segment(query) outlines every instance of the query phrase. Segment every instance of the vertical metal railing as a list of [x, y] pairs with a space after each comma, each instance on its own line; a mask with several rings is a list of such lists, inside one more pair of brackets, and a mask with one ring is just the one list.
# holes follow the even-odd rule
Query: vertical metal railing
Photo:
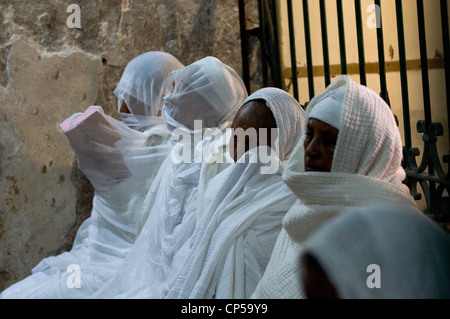
[[267, 86], [268, 84], [268, 74], [266, 46], [266, 21], [265, 6], [263, 2], [264, 1], [258, 1], [259, 30], [259, 34], [261, 49], [261, 61], [263, 77], [263, 86]]
[[377, 25], [377, 36], [378, 58], [379, 65], [380, 85], [380, 95], [385, 101], [389, 106], [390, 104], [387, 88], [386, 75], [385, 63], [384, 46], [383, 31], [383, 27], [381, 13], [381, 5], [380, 0], [375, 0], [375, 10]]
[[[450, 193], [450, 172], [445, 173], [440, 160], [436, 145], [438, 137], [443, 135], [444, 130], [441, 124], [432, 122], [429, 76], [424, 7], [423, 0], [416, 0], [418, 22], [418, 34], [420, 53], [420, 65], [422, 80], [424, 119], [417, 122], [417, 131], [423, 134], [423, 149], [421, 163], [417, 165], [416, 158], [420, 153], [420, 148], [412, 146], [411, 135], [409, 100], [408, 94], [407, 67], [403, 15], [403, 6], [401, 0], [395, 0], [398, 39], [400, 74], [402, 92], [404, 135], [405, 140], [403, 165], [407, 174], [406, 183], [410, 189], [413, 196], [418, 200], [422, 197], [418, 191], [417, 183], [421, 187], [427, 206], [427, 214], [434, 219], [441, 222], [450, 222], [450, 211], [449, 202], [444, 199], [443, 195], [445, 188]], [[450, 89], [449, 78], [450, 74], [449, 55], [449, 41], [447, 0], [440, 1], [441, 9], [441, 20], [444, 51], [447, 110], [447, 119], [450, 120], [449, 109], [449, 99]], [[445, 155], [443, 161], [448, 163], [449, 155]]]
[[289, 37], [290, 43], [291, 68], [293, 92], [294, 97], [298, 102], [299, 98], [298, 84], [297, 63], [296, 56], [295, 33], [294, 26], [293, 11], [292, 0], [287, 0], [288, 12]]
[[[418, 121], [417, 128], [418, 132], [424, 134], [424, 136], [430, 137], [429, 132], [432, 123], [430, 94], [429, 79], [428, 62], [426, 38], [423, 0], [417, 0], [418, 31], [419, 37], [422, 83], [424, 113], [425, 121]], [[432, 214], [436, 209], [434, 200], [436, 189], [436, 183], [430, 179], [426, 182], [424, 181], [420, 181], [422, 188], [426, 194], [425, 197], [427, 204]], [[428, 172], [429, 176], [434, 176], [435, 172], [434, 165], [429, 148], [430, 144], [425, 144], [424, 152], [421, 164], [421, 169], [428, 167]]]
[[303, 19], [304, 23], [305, 41], [305, 46], [307, 62], [307, 72], [308, 80], [309, 96], [311, 100], [315, 94], [314, 85], [314, 80], [313, 69], [312, 54], [311, 41], [310, 24], [309, 15], [308, 0], [303, 0]]
[[396, 10], [397, 29], [398, 41], [399, 60], [400, 74], [403, 116], [404, 135], [405, 143], [404, 152], [403, 154], [404, 158], [407, 158], [407, 152], [412, 148], [411, 135], [410, 112], [408, 89], [407, 70], [405, 43], [404, 27], [403, 20], [403, 11], [402, 0], [395, 0]]
[[360, 78], [360, 82], [363, 86], [367, 84], [365, 64], [364, 38], [363, 31], [362, 17], [361, 2], [360, 0], [355, 0], [355, 12], [356, 28], [357, 34], [358, 50], [359, 68]]
[[326, 16], [326, 11], [325, 0], [320, 0], [320, 17], [321, 27], [322, 43], [324, 75], [325, 86], [327, 86], [331, 83], [330, 66], [329, 58], [328, 39], [327, 23]]
[[250, 92], [250, 77], [249, 60], [248, 35], [246, 25], [246, 21], [245, 0], [238, 0], [239, 12], [239, 21], [240, 25], [241, 45], [242, 65], [243, 81], [248, 92]]
[[259, 27], [249, 30], [246, 27], [246, 15], [245, 0], [238, 0], [239, 16], [241, 43], [243, 80], [249, 93], [251, 93], [249, 59], [249, 36], [257, 36], [260, 42], [261, 69], [263, 81], [263, 86], [275, 86], [280, 88], [284, 88], [284, 80], [282, 75], [280, 53], [277, 8], [277, 2], [274, 0], [257, 0], [258, 9]]
[[421, 63], [422, 83], [423, 93], [424, 113], [426, 126], [428, 126], [432, 123], [431, 113], [430, 90], [429, 85], [428, 64], [427, 49], [425, 27], [424, 8], [423, 4], [423, 0], [417, 0], [417, 5], [418, 27], [419, 35], [420, 57]]
[[276, 0], [258, 0], [259, 26], [261, 45], [262, 66], [263, 72], [263, 83], [266, 87], [269, 83], [269, 68], [270, 70], [270, 78], [272, 85], [280, 88], [284, 88], [283, 77], [282, 77], [279, 40], [278, 20]]
[[[447, 94], [446, 98], [447, 110], [447, 122], [450, 127], [450, 95], [449, 97], [450, 91], [450, 39], [449, 30], [448, 11], [448, 7], [447, 0], [440, 0], [441, 17], [442, 33], [443, 41], [444, 59], [445, 81], [445, 85]], [[449, 151], [450, 149], [450, 133], [449, 135]], [[450, 169], [447, 176], [450, 177]], [[447, 158], [445, 162], [448, 162], [448, 158]]]
[[270, 18], [270, 31], [272, 32], [270, 38], [273, 40], [268, 43], [272, 46], [272, 57], [273, 57], [270, 61], [272, 65], [272, 74], [274, 81], [275, 86], [283, 89], [285, 87], [281, 67], [281, 58], [279, 36], [278, 14], [277, 1], [275, 0], [265, 0], [266, 4], [267, 16], [271, 17]]
[[341, 67], [341, 74], [347, 74], [347, 67], [346, 46], [345, 38], [344, 21], [344, 16], [342, 4], [342, 0], [336, 0], [337, 11], [338, 25], [338, 32], [339, 40]]

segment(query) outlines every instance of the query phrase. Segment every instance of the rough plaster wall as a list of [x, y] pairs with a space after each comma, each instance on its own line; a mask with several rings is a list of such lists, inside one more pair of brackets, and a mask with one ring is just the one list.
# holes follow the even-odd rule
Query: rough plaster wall
[[[0, 3], [0, 291], [30, 274], [33, 267], [43, 258], [70, 249], [77, 228], [90, 213], [93, 190], [88, 180], [76, 167], [76, 160], [65, 137], [57, 125], [73, 113], [83, 111], [90, 105], [101, 105], [109, 115], [116, 117], [116, 102], [113, 92], [127, 63], [141, 53], [152, 50], [159, 50], [171, 53], [186, 65], [208, 55], [216, 56], [241, 74], [241, 59], [238, 10], [237, 1], [221, 0], [151, 0], [47, 1], [15, 0]], [[74, 3], [81, 7], [81, 29], [67, 28], [67, 6]], [[257, 63], [258, 48], [252, 38], [252, 91], [259, 87], [258, 81], [260, 75]], [[257, 8], [255, 0], [249, 0], [247, 6], [250, 27], [256, 20]]]

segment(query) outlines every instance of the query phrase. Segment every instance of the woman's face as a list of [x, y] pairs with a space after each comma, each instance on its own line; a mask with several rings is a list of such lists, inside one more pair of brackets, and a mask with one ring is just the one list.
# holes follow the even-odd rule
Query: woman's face
[[305, 167], [305, 171], [311, 171], [330, 172], [335, 148], [339, 131], [335, 128], [317, 119], [312, 118], [308, 120], [305, 136], [304, 145], [305, 152], [304, 157]]
[[120, 109], [120, 113], [129, 113], [127, 114], [131, 113], [125, 101], [123, 101]]

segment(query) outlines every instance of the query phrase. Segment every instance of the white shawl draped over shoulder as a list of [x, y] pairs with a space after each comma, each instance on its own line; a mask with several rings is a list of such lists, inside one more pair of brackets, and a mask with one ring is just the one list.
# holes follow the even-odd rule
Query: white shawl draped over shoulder
[[[130, 61], [125, 70], [115, 91], [119, 104], [119, 112], [123, 100], [132, 114], [122, 114], [123, 122], [118, 121], [104, 114], [103, 109], [99, 106], [91, 106], [85, 112], [73, 114], [59, 125], [66, 135], [77, 158], [78, 167], [87, 177], [95, 189], [91, 216], [83, 222], [77, 233], [72, 249], [57, 256], [53, 256], [43, 259], [32, 271], [32, 275], [17, 283], [3, 293], [1, 297], [10, 298], [86, 298], [101, 287], [118, 267], [135, 241], [138, 212], [151, 181], [170, 150], [169, 137], [165, 123], [160, 114], [167, 76], [173, 71], [184, 66], [169, 53], [151, 51], [143, 54]], [[69, 265], [79, 266], [81, 287], [74, 288], [66, 283], [72, 273], [67, 271]]]
[[[131, 251], [115, 274], [92, 298], [160, 298], [161, 287], [172, 267], [174, 255], [191, 235], [195, 225], [196, 217], [198, 184], [202, 162], [194, 160], [203, 153], [203, 148], [210, 139], [202, 140], [205, 136], [215, 135], [230, 125], [232, 116], [238, 107], [247, 96], [244, 84], [235, 71], [214, 57], [207, 57], [170, 74], [167, 81], [167, 88], [162, 114], [167, 123], [171, 138], [172, 150], [166, 158], [153, 182], [139, 211], [139, 219], [137, 230], [139, 235]], [[190, 153], [186, 161], [179, 161], [177, 150]], [[196, 129], [195, 120], [201, 120], [203, 125], [200, 129]]]
[[[271, 152], [267, 147], [251, 149], [235, 164], [229, 167], [210, 180], [208, 191], [205, 195], [204, 201], [209, 203], [198, 221], [193, 237], [189, 241], [188, 254], [183, 250], [185, 263], [175, 278], [171, 278], [163, 293], [163, 298], [249, 298], [265, 268], [276, 238], [281, 228], [281, 220], [286, 212], [295, 201], [295, 196], [281, 180], [281, 162], [279, 173], [267, 175], [261, 175], [261, 163], [250, 163], [258, 158], [258, 151]], [[272, 160], [278, 160], [275, 156]]]
[[380, 205], [411, 208], [417, 210], [416, 204], [410, 195], [408, 189], [402, 182], [406, 176], [401, 166], [402, 148], [400, 135], [394, 117], [387, 104], [373, 91], [352, 81], [348, 76], [341, 76], [323, 92], [311, 100], [306, 111], [306, 118], [317, 103], [328, 96], [334, 90], [344, 87], [346, 91], [343, 106], [341, 124], [332, 164], [331, 172], [304, 172], [304, 137], [299, 142], [289, 160], [283, 175], [283, 179], [292, 191], [297, 195], [298, 199], [283, 219], [283, 228], [278, 238], [266, 270], [252, 298], [299, 298], [303, 296], [298, 279], [297, 252], [302, 243], [317, 229], [332, 217], [351, 207], [371, 205]]
[[[252, 100], [263, 99], [273, 114], [278, 127], [279, 153], [266, 146], [261, 146], [250, 150], [235, 163], [211, 178], [206, 178], [203, 196], [199, 202], [198, 219], [194, 233], [177, 255], [177, 264], [182, 263], [181, 267], [174, 268], [162, 292], [163, 298], [249, 298], [253, 292], [264, 271], [281, 227], [282, 218], [297, 198], [282, 181], [283, 161], [288, 158], [301, 135], [303, 129], [304, 111], [294, 98], [284, 91], [274, 88], [264, 88], [253, 93], [241, 106]], [[264, 166], [279, 167], [276, 171], [270, 174], [264, 174]], [[270, 160], [262, 164], [261, 155], [269, 156]], [[212, 165], [204, 165], [202, 170], [203, 176], [204, 170]]]
[[[352, 208], [324, 226], [311, 236], [304, 244], [299, 254], [307, 253], [316, 259], [332, 283], [340, 298], [357, 299], [450, 299], [450, 234], [422, 213], [403, 208], [399, 209], [389, 209], [376, 207]], [[375, 289], [369, 289], [367, 285], [368, 276], [372, 274], [367, 270], [369, 265], [378, 265], [380, 273], [379, 282], [381, 286]]]
[[[73, 150], [76, 155], [79, 168], [87, 177], [95, 189], [91, 216], [83, 222], [77, 233], [72, 249], [59, 255], [45, 258], [34, 268], [31, 276], [11, 287], [1, 295], [5, 298], [86, 298], [96, 291], [109, 279], [125, 258], [135, 241], [137, 220], [137, 211], [141, 206], [150, 183], [170, 149], [167, 139], [167, 133], [163, 132], [156, 138], [157, 129], [150, 135], [133, 130], [121, 122], [103, 114], [103, 109], [98, 106], [91, 106], [83, 113], [75, 114], [60, 125], [69, 140]], [[72, 274], [68, 269], [69, 265], [76, 265], [80, 271], [80, 287], [75, 288], [66, 282]], [[159, 144], [154, 144], [155, 140], [164, 142]]]

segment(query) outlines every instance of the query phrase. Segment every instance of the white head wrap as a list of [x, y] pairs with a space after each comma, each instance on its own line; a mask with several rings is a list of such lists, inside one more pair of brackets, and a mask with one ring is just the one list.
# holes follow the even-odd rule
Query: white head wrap
[[214, 57], [206, 57], [179, 70], [172, 72], [167, 79], [167, 86], [162, 115], [169, 127], [169, 132], [175, 128], [184, 128], [190, 131], [194, 130], [194, 120], [201, 119], [203, 128], [207, 128], [216, 127], [221, 128], [230, 121], [237, 108], [248, 95], [242, 80], [234, 70]]
[[166, 79], [170, 72], [181, 68], [184, 66], [173, 56], [165, 52], [151, 51], [140, 55], [128, 63], [120, 80], [114, 92], [118, 100], [118, 111], [120, 112], [123, 100], [126, 103], [131, 114], [125, 113], [121, 113], [123, 121], [130, 127], [140, 131], [144, 131], [158, 120], [163, 103], [163, 97], [165, 94]]
[[[335, 287], [340, 298], [375, 298], [426, 299], [433, 298], [446, 299], [450, 298], [450, 235], [422, 213], [399, 209], [384, 209], [372, 207], [354, 209], [331, 221], [322, 227], [305, 242], [301, 253], [307, 252], [317, 260]], [[367, 282], [374, 284], [379, 280], [379, 288], [373, 287], [369, 289]], [[368, 270], [369, 264], [379, 268]], [[379, 275], [377, 280], [375, 270]]]
[[313, 108], [309, 114], [307, 121], [311, 118], [314, 118], [319, 120], [330, 125], [339, 130], [341, 127], [342, 111], [344, 103], [346, 88], [345, 86], [341, 86], [335, 90], [330, 92], [330, 94], [316, 103], [315, 107]]
[[[341, 103], [342, 115], [338, 137], [334, 153], [331, 172], [363, 175], [390, 182], [402, 182], [406, 175], [401, 166], [402, 154], [402, 143], [400, 135], [393, 113], [383, 99], [370, 89], [355, 82], [346, 74], [338, 78], [321, 93], [312, 99], [306, 110], [306, 118], [308, 119], [316, 106], [321, 108], [331, 98]], [[304, 148], [302, 139], [294, 151], [296, 154], [290, 162], [290, 170], [295, 176], [296, 172], [304, 172]], [[287, 182], [290, 177], [289, 172], [285, 174]], [[336, 100], [335, 96], [341, 97]]]

